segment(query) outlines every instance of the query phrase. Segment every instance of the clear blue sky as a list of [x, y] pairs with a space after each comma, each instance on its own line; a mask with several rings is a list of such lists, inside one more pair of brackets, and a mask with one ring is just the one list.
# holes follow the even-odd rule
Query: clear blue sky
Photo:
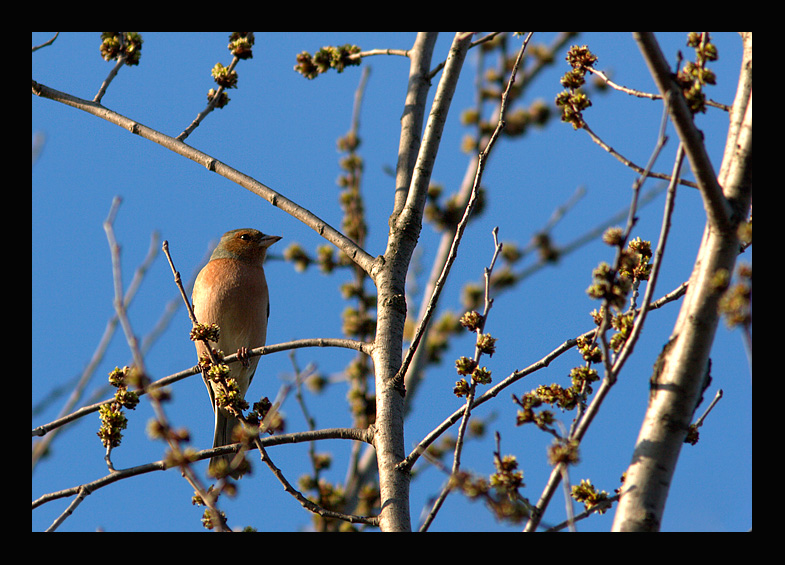
[[[124, 198], [114, 227], [121, 247], [125, 286], [147, 252], [152, 231], [168, 240], [176, 265], [186, 279], [198, 265], [210, 244], [226, 230], [251, 226], [285, 238], [272, 249], [274, 257], [294, 241], [311, 250], [324, 243], [314, 231], [240, 187], [155, 144], [81, 111], [32, 95], [32, 133], [45, 135], [43, 150], [32, 170], [32, 406], [71, 381], [85, 368], [114, 310], [110, 255], [102, 225], [115, 195]], [[340, 227], [337, 138], [348, 130], [360, 69], [355, 67], [309, 81], [293, 71], [297, 52], [352, 42], [364, 48], [410, 48], [415, 33], [328, 32], [286, 33], [257, 32], [253, 59], [239, 63], [239, 89], [230, 91], [230, 105], [210, 115], [186, 142], [249, 175], [308, 208], [335, 227]], [[479, 279], [493, 252], [491, 229], [498, 225], [501, 240], [526, 244], [580, 185], [588, 193], [552, 232], [557, 244], [567, 243], [627, 206], [634, 174], [592, 142], [586, 134], [556, 120], [519, 140], [498, 143], [484, 178], [490, 197], [485, 213], [469, 227], [441, 306], [459, 311], [461, 285]], [[714, 381], [708, 399], [721, 387], [725, 395], [702, 429], [699, 445], [683, 448], [663, 524], [663, 530], [747, 530], [752, 521], [752, 378], [740, 335], [721, 326], [712, 352]], [[593, 303], [585, 294], [594, 266], [613, 259], [610, 249], [596, 241], [496, 299], [486, 330], [499, 339], [495, 356], [484, 361], [497, 380], [538, 360], [566, 340], [590, 329]], [[177, 136], [204, 107], [215, 62], [229, 65], [228, 32], [202, 33], [145, 32], [140, 66], [122, 68], [103, 100], [104, 106], [169, 135]], [[573, 483], [588, 477], [599, 488], [612, 492], [628, 464], [646, 404], [652, 364], [671, 331], [681, 303], [650, 314], [642, 340], [584, 441], [580, 464], [570, 470]], [[365, 161], [364, 193], [370, 233], [367, 251], [376, 256], [384, 250], [394, 185], [384, 168], [395, 166], [408, 63], [403, 57], [383, 56], [364, 60], [372, 69], [362, 110], [360, 151]], [[191, 506], [192, 490], [175, 469], [133, 478], [92, 493], [60, 529], [64, 530], [200, 531], [201, 509]], [[310, 337], [340, 337], [341, 313], [347, 305], [337, 290], [347, 275], [325, 276], [313, 268], [301, 274], [275, 257], [266, 266], [272, 297], [268, 344]], [[525, 474], [525, 495], [536, 501], [550, 472], [544, 452], [551, 439], [536, 429], [514, 427], [516, 408], [509, 398], [553, 381], [568, 386], [568, 370], [581, 362], [572, 351], [483, 406], [477, 414], [502, 432], [502, 453], [516, 455]], [[54, 44], [31, 55], [33, 81], [91, 100], [112, 67], [99, 56], [99, 32], [62, 33]], [[106, 475], [96, 413], [61, 433], [32, 476], [32, 499]], [[662, 104], [611, 92], [594, 98], [585, 119], [608, 144], [637, 163], [644, 165], [655, 143]], [[260, 530], [295, 530], [310, 525], [310, 517], [258, 461], [255, 474], [240, 483], [240, 497], [221, 502], [232, 526], [252, 525]], [[681, 187], [657, 297], [687, 280], [703, 233], [704, 213], [697, 191]], [[406, 427], [406, 442], [413, 445], [461, 404], [451, 393], [456, 377], [452, 359], [472, 352], [468, 334], [431, 370]], [[655, 89], [630, 33], [585, 33], [573, 42], [588, 45], [599, 58], [597, 66], [623, 85], [651, 92]], [[475, 54], [470, 52], [450, 113], [433, 177], [449, 193], [458, 187], [466, 168], [459, 112], [474, 105]], [[189, 428], [196, 449], [211, 446], [213, 418], [200, 376], [176, 384], [166, 413], [175, 426]], [[153, 264], [129, 311], [135, 332], [142, 337], [154, 327], [167, 303], [178, 296], [163, 254]], [[182, 307], [145, 359], [152, 377], [159, 378], [192, 366], [196, 356], [187, 336], [190, 324]], [[144, 400], [130, 418], [122, 445], [112, 453], [115, 467], [124, 468], [163, 458], [164, 445], [145, 436], [152, 409]], [[480, 503], [452, 494], [431, 530], [518, 530], [495, 521]], [[731, 104], [741, 59], [741, 40], [735, 33], [716, 33], [720, 59], [712, 65], [720, 83], [708, 91], [711, 98]], [[345, 406], [346, 385], [336, 384], [323, 396], [307, 396], [319, 428], [351, 425]], [[263, 357], [248, 396], [274, 396], [293, 369], [288, 354]], [[412, 486], [411, 509], [414, 526], [446, 477], [423, 463]], [[713, 108], [697, 118], [718, 171], [727, 127], [727, 114]], [[542, 74], [527, 92], [526, 105], [539, 98], [550, 104], [561, 89], [557, 79], [568, 68], [561, 54], [556, 65]], [[269, 454], [293, 484], [307, 467], [306, 445], [272, 448]], [[338, 374], [354, 354], [349, 351], [298, 350], [298, 364], [315, 363], [324, 374]], [[492, 471], [493, 435], [466, 445], [462, 467], [487, 476]], [[130, 362], [129, 349], [118, 330], [87, 394], [103, 388], [107, 371]], [[657, 242], [664, 198], [660, 196], [642, 211], [634, 235]], [[344, 480], [349, 443], [331, 440], [316, 447], [334, 454], [329, 480]], [[32, 512], [32, 531], [44, 530], [68, 505], [62, 499]], [[691, 57], [683, 32], [658, 34], [665, 55], [674, 62], [678, 50]], [[419, 244], [424, 279], [439, 238], [425, 225]], [[283, 407], [289, 432], [306, 428], [297, 405], [291, 397]], [[61, 396], [32, 418], [33, 427], [54, 420], [65, 399]], [[670, 173], [677, 144], [673, 134], [655, 169]], [[613, 512], [580, 523], [580, 530], [609, 530]], [[557, 492], [545, 520], [554, 524], [564, 518], [562, 491]], [[445, 58], [453, 34], [445, 32], [438, 41], [433, 64]], [[33, 46], [48, 40], [54, 32], [32, 32]], [[543, 31], [533, 41], [550, 41], [554, 34]]]

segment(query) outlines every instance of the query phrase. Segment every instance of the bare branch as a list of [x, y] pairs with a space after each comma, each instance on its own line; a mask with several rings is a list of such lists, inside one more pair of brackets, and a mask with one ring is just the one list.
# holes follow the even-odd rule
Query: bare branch
[[108, 121], [144, 138], [159, 144], [174, 152], [203, 165], [209, 170], [218, 174], [243, 187], [306, 224], [341, 250], [373, 278], [379, 265], [378, 260], [371, 256], [350, 239], [309, 211], [257, 180], [182, 142], [95, 103], [56, 90], [32, 80], [32, 93], [76, 108]]
[[[132, 477], [156, 471], [162, 471], [167, 469], [166, 463], [162, 460], [115, 471], [94, 481], [59, 491], [45, 494], [32, 502], [32, 510], [52, 501], [77, 495], [83, 497], [118, 481]], [[373, 428], [362, 430], [347, 428], [334, 428], [330, 429], [317, 430], [271, 436], [259, 439], [260, 446], [267, 447], [329, 439], [345, 439], [373, 443]], [[194, 461], [208, 459], [217, 454], [230, 453], [239, 449], [239, 444], [226, 446], [194, 452], [191, 456]], [[68, 509], [72, 510], [73, 503]]]
[[[646, 171], [646, 175], [651, 178], [656, 178], [670, 181], [671, 177], [665, 174], [646, 170], [619, 153], [611, 146], [606, 143], [586, 124], [582, 127], [589, 135], [592, 140], [623, 164], [639, 174], [642, 174]], [[694, 188], [699, 188], [696, 183], [688, 180], [680, 179], [680, 184]]]
[[[641, 91], [620, 85], [611, 80], [604, 72], [587, 66], [586, 70], [599, 78], [609, 86], [618, 91], [623, 92], [636, 97], [654, 100], [662, 99], [662, 95], [651, 93]], [[726, 111], [730, 110], [730, 106], [711, 100], [707, 100], [706, 105], [715, 107]]]
[[[453, 456], [453, 463], [450, 473], [451, 478], [457, 476], [460, 470], [462, 452], [467, 428], [470, 417], [478, 382], [472, 377], [471, 382], [464, 406]], [[490, 297], [490, 279], [494, 266], [503, 246], [498, 240], [498, 228], [494, 228], [493, 232], [494, 246], [494, 253], [489, 267], [484, 269], [485, 289], [485, 301], [484, 310], [481, 317], [475, 332], [479, 341], [485, 326], [493, 301]], [[420, 531], [426, 531], [432, 522], [444, 501], [454, 487], [449, 480], [434, 503], [431, 511], [422, 526]], [[473, 361], [478, 367], [482, 352], [479, 346], [475, 346]], [[515, 67], [512, 72], [511, 84], [515, 74]]]
[[[268, 345], [248, 350], [249, 357], [266, 355], [289, 350], [310, 347], [338, 347], [356, 350], [371, 355], [373, 350], [372, 344], [341, 338], [309, 338], [276, 344]], [[87, 415], [96, 412], [102, 405], [112, 402], [112, 398], [87, 406], [83, 407], [68, 415], [41, 426], [32, 429], [32, 437], [43, 436], [51, 431]], [[199, 367], [195, 366], [188, 369], [169, 375], [149, 384], [144, 391], [139, 391], [140, 396], [145, 393], [174, 383], [200, 373]], [[236, 353], [224, 357], [224, 363], [230, 364], [239, 361]]]
[[[615, 385], [623, 360], [619, 367], [614, 367], [611, 357], [611, 350], [604, 335], [610, 324], [611, 312], [606, 299], [602, 305], [603, 319], [593, 338], [595, 342], [599, 339], [603, 347], [603, 361], [605, 365], [606, 373], [590, 404], [573, 425], [568, 440], [579, 442], [582, 440], [611, 389]], [[627, 240], [634, 224], [639, 190], [642, 185], [666, 141], [665, 129], [667, 113], [664, 113], [657, 140], [646, 168], [633, 185], [633, 195], [628, 217], [627, 227], [622, 238], [623, 242]], [[563, 464], [558, 464], [552, 470], [548, 481], [525, 527], [525, 531], [535, 531], [551, 499], [563, 476]], [[683, 158], [682, 152], [678, 151], [671, 184], [674, 191], [677, 184]], [[668, 199], [663, 216], [663, 228], [667, 234], [670, 224], [670, 217], [672, 210], [672, 199]], [[623, 244], [618, 246], [613, 269], [618, 272]], [[650, 303], [646, 303], [643, 315], [636, 320], [639, 333]], [[651, 292], [647, 287], [647, 294], [650, 302]], [[634, 345], [635, 341], [631, 341], [630, 348]], [[664, 246], [665, 240], [659, 243]]]
[[37, 46], [33, 46], [32, 48], [32, 52], [34, 52], [44, 47], [51, 45], [58, 37], [60, 33], [61, 32], [56, 32], [54, 36], [52, 38], [45, 42]]
[[[528, 375], [545, 368], [549, 366], [551, 362], [576, 346], [579, 339], [588, 339], [594, 336], [597, 331], [596, 327], [574, 338], [569, 339], [540, 359], [524, 369], [516, 370], [500, 382], [489, 389], [479, 397], [475, 399], [472, 405], [472, 410], [497, 396], [501, 392]], [[464, 412], [464, 406], [455, 411], [418, 443], [410, 453], [399, 465], [400, 470], [410, 470], [419, 458], [424, 454], [428, 447], [448, 429], [461, 419]], [[683, 283], [675, 289], [651, 304], [650, 310], [659, 309], [667, 304], [683, 297], [687, 289], [687, 283]]]
[[426, 76], [430, 66], [433, 50], [438, 36], [438, 32], [419, 32], [413, 47], [409, 54], [411, 60], [406, 98], [404, 103], [406, 110], [401, 118], [401, 132], [398, 150], [398, 160], [396, 168], [395, 192], [393, 208], [390, 220], [391, 224], [400, 214], [406, 201], [416, 161], [420, 148], [420, 142], [425, 110], [425, 104], [430, 87], [430, 83]]
[[[209, 100], [207, 105], [204, 110], [201, 111], [187, 128], [177, 136], [176, 140], [184, 141], [201, 123], [205, 117], [213, 111], [221, 99], [226, 87], [220, 84], [218, 88]], [[240, 58], [235, 56], [227, 69], [227, 73], [232, 73], [239, 62]]]

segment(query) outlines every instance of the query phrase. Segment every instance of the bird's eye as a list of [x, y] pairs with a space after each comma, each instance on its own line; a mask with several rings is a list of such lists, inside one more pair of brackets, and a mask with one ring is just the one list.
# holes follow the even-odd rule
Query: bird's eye
[[246, 241], [250, 240], [250, 235], [245, 233], [239, 236], [242, 240]]

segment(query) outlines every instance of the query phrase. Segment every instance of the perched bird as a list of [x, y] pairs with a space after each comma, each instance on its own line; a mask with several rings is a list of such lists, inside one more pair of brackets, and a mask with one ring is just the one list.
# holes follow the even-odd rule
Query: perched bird
[[[231, 364], [229, 377], [236, 379], [243, 398], [252, 380], [260, 357], [247, 358], [247, 349], [265, 345], [269, 312], [268, 288], [263, 268], [267, 248], [282, 238], [278, 236], [267, 235], [255, 229], [246, 228], [232, 230], [225, 233], [205, 266], [198, 275], [194, 285], [192, 300], [195, 315], [198, 322], [206, 324], [217, 324], [220, 328], [219, 338], [214, 347], [228, 355], [236, 352], [245, 356], [241, 362]], [[232, 431], [240, 422], [227, 411], [216, 406], [214, 383], [205, 377], [206, 384], [215, 416], [214, 447], [232, 444]], [[233, 459], [232, 455], [212, 458], [208, 469], [213, 473], [222, 458], [228, 463]], [[196, 341], [197, 354], [201, 356], [208, 352], [202, 341]]]

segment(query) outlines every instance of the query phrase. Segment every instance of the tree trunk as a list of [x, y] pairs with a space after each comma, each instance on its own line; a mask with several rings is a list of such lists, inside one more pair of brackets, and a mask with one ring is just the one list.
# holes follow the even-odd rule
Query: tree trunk
[[[729, 133], [719, 177], [720, 196], [711, 194], [711, 186], [702, 186], [701, 179], [711, 184], [713, 171], [696, 171], [702, 160], [699, 154], [704, 148], [694, 146], [690, 162], [700, 187], [707, 213], [707, 224], [684, 302], [670, 339], [663, 349], [651, 379], [650, 401], [625, 480], [613, 527], [613, 531], [658, 531], [678, 457], [698, 402], [707, 383], [710, 353], [719, 320], [718, 303], [725, 287], [719, 283], [732, 273], [740, 249], [736, 227], [747, 218], [752, 196], [752, 33], [742, 33], [744, 55], [737, 94], [730, 115]], [[652, 35], [635, 36], [665, 99], [682, 143], [689, 144], [694, 124], [676, 116], [680, 96], [668, 74], [657, 68], [657, 47]]]

